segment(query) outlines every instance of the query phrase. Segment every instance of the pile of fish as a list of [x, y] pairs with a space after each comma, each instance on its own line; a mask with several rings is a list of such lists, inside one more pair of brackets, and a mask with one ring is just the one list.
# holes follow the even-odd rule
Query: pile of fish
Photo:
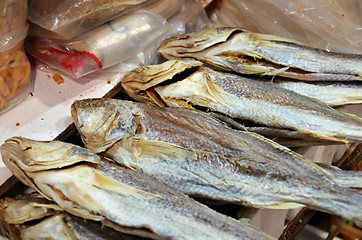
[[48, 142], [42, 142], [18, 137], [14, 137], [7, 140], [1, 147], [2, 156], [7, 166], [22, 182], [36, 190], [49, 200], [53, 201], [68, 213], [88, 220], [99, 221], [103, 224], [123, 233], [155, 239], [249, 239], [273, 239], [267, 235], [249, 225], [215, 211], [150, 176], [126, 167], [117, 164], [113, 161], [101, 157], [87, 149], [68, 143], [56, 141]]
[[[362, 57], [358, 55], [348, 55], [327, 52], [274, 36], [258, 34], [235, 28], [220, 28], [172, 37], [161, 43], [159, 52], [169, 60], [159, 64], [140, 67], [128, 72], [122, 81], [123, 88], [135, 101], [99, 98], [78, 100], [72, 104], [71, 115], [86, 148], [59, 141], [39, 141], [18, 137], [9, 138], [0, 148], [3, 161], [18, 179], [41, 195], [22, 196], [18, 199], [4, 198], [0, 204], [0, 224], [10, 239], [52, 238], [57, 239], [138, 239], [142, 238], [163, 239], [274, 239], [248, 224], [215, 211], [192, 198], [244, 205], [249, 207], [279, 209], [304, 206], [343, 217], [362, 225], [362, 194], [356, 188], [362, 188], [362, 172], [344, 171], [334, 167], [318, 165], [287, 147], [320, 144], [362, 142], [362, 119], [331, 108], [340, 105], [361, 103]], [[338, 92], [338, 96], [330, 96], [333, 91]]]

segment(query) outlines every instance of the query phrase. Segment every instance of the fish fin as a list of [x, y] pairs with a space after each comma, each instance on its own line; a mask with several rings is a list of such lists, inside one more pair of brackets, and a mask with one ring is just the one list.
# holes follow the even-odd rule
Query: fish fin
[[308, 46], [310, 46], [305, 43], [291, 39], [278, 36], [274, 35], [265, 34], [255, 33], [249, 32], [249, 34], [252, 34], [253, 38], [258, 41], [262, 41], [269, 42], [270, 44], [273, 42], [284, 42], [293, 44], [295, 45]]
[[[73, 190], [68, 194], [71, 194], [72, 201], [69, 201], [67, 196], [64, 195], [61, 190], [56, 187], [52, 185], [47, 184], [46, 187], [50, 189], [51, 195], [50, 199], [58, 203], [60, 207], [72, 214], [78, 216], [97, 221], [98, 221], [104, 218], [98, 215], [102, 208], [93, 198], [80, 189], [77, 188], [76, 185], [70, 185], [68, 184], [67, 188]], [[87, 209], [82, 208], [81, 206], [87, 206]]]
[[342, 113], [352, 118], [357, 120], [362, 121], [361, 117], [360, 117], [356, 115], [351, 113], [343, 112], [341, 110]]
[[337, 142], [346, 143], [346, 144], [350, 143], [350, 141], [346, 139], [342, 139], [337, 137], [334, 137], [330, 135], [322, 134], [313, 133], [297, 130], [297, 132], [304, 135], [308, 135], [313, 137], [315, 138], [319, 138], [323, 139]]
[[280, 203], [269, 205], [264, 206], [260, 206], [260, 207], [268, 209], [293, 209], [303, 207], [305, 207], [305, 205], [298, 203], [290, 202], [286, 202], [284, 203]]
[[153, 88], [149, 89], [145, 90], [145, 91], [147, 95], [151, 101], [147, 101], [149, 102], [161, 107], [167, 107], [167, 105], [162, 99], [156, 91]]
[[135, 140], [135, 145], [137, 153], [136, 152], [137, 157], [154, 158], [159, 158], [164, 159], [168, 161], [183, 161], [189, 157], [193, 156], [194, 154], [193, 152], [181, 147], [178, 145], [171, 143], [159, 141], [143, 140]]
[[218, 87], [214, 82], [215, 82], [212, 78], [212, 76], [206, 73], [204, 73], [204, 77], [206, 81], [206, 86], [208, 91], [213, 98], [218, 102], [224, 105], [230, 105], [230, 102], [226, 99], [223, 97], [229, 94], [225, 92], [225, 91]]
[[95, 187], [113, 192], [123, 196], [131, 196], [144, 200], [149, 200], [149, 199], [161, 197], [161, 196], [141, 190], [123, 183], [117, 181], [95, 170], [94, 175], [95, 179], [95, 183], [92, 185]]
[[38, 207], [46, 209], [51, 209], [57, 211], [64, 211], [64, 209], [63, 209], [59, 206], [57, 204], [53, 204], [37, 203], [32, 203], [31, 205], [35, 207], [33, 208]]
[[264, 76], [273, 76], [273, 77], [288, 70], [289, 68], [290, 67], [285, 67], [283, 68], [277, 69], [270, 71], [265, 72], [261, 75]]

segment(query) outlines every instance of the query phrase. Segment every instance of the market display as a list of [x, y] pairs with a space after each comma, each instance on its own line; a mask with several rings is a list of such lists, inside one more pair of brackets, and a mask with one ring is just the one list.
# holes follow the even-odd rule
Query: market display
[[[71, 104], [43, 99], [39, 104], [68, 104], [67, 120], [60, 116], [59, 121], [74, 122], [69, 128], [80, 139], [76, 144], [68, 142], [70, 132], [64, 134], [62, 141], [41, 141], [18, 135], [5, 140], [0, 147], [2, 161], [26, 189], [17, 196], [3, 196], [0, 200], [0, 240], [2, 233], [11, 239], [271, 239], [276, 236], [247, 223], [259, 209], [291, 209], [305, 207], [327, 213], [349, 221], [357, 228], [362, 227], [362, 172], [341, 170], [337, 167], [314, 162], [301, 154], [309, 146], [358, 146], [362, 144], [362, 118], [344, 112], [338, 107], [362, 103], [362, 55], [354, 49], [359, 47], [350, 34], [350, 44], [339, 34], [331, 40], [332, 50], [346, 48], [346, 53], [317, 48], [326, 38], [312, 46], [287, 37], [294, 31], [293, 23], [300, 21], [290, 12], [287, 18], [279, 10], [285, 8], [285, 14], [296, 7], [294, 1], [212, 1], [215, 9], [206, 11], [197, 0], [107, 0], [45, 1], [5, 0], [0, 5], [6, 11], [0, 13], [0, 114], [29, 96], [32, 86], [30, 65], [26, 53], [34, 57], [33, 62], [49, 70], [60, 90], [69, 78], [50, 71], [59, 71], [84, 84], [107, 73], [117, 79], [114, 87], [126, 100], [105, 98], [103, 93], [97, 98], [81, 96]], [[269, 23], [280, 25], [286, 35], [256, 32], [251, 20], [261, 23], [278, 16], [283, 22]], [[264, 18], [249, 16], [247, 9], [267, 4], [275, 15]], [[318, 38], [316, 27], [312, 24], [299, 31], [300, 39], [311, 33], [310, 40]], [[240, 210], [234, 214], [212, 210], [229, 203]], [[358, 26], [352, 15], [345, 18], [346, 30]], [[335, 2], [336, 6], [355, 8], [356, 4]], [[307, 20], [307, 8], [299, 12]], [[315, 6], [302, 0], [300, 5]], [[330, 17], [331, 23], [338, 23], [337, 18]], [[28, 33], [26, 15], [31, 23]], [[253, 209], [244, 215], [242, 209]]]

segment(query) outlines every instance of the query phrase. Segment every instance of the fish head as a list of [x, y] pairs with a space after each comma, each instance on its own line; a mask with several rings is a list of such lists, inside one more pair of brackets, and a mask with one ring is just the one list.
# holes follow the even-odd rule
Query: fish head
[[89, 150], [75, 145], [58, 141], [54, 141], [50, 142], [46, 141], [38, 141], [20, 137], [13, 137], [6, 140], [4, 144], [0, 148], [2, 160], [11, 172], [26, 185], [37, 189], [33, 183], [32, 178], [27, 174], [43, 171], [62, 168], [80, 162], [98, 163], [100, 159], [98, 156]]
[[117, 99], [94, 98], [96, 99], [88, 99], [78, 100], [73, 103], [71, 107], [71, 111], [74, 122], [81, 135], [83, 141], [86, 146], [93, 151], [98, 153], [104, 151], [120, 140], [136, 135], [141, 126], [140, 118], [142, 117], [142, 113], [133, 102], [116, 100]]
[[229, 37], [236, 33], [244, 32], [245, 30], [239, 28], [223, 27], [221, 28], [212, 28], [191, 33], [171, 37], [166, 39], [160, 44], [159, 51], [161, 55], [168, 59], [176, 59], [188, 57], [193, 58], [197, 54], [217, 44], [222, 43], [227, 41]]
[[8, 224], [20, 224], [37, 219], [40, 219], [47, 216], [56, 214], [62, 211], [60, 207], [54, 203], [47, 200], [40, 194], [37, 192], [27, 195], [20, 195], [15, 198], [9, 198], [7, 197], [0, 200], [0, 219], [4, 220]]
[[126, 74], [122, 81], [122, 86], [128, 95], [134, 99], [138, 101], [160, 106], [165, 107], [167, 106], [153, 89], [156, 86], [160, 85], [164, 85], [170, 82], [174, 82], [180, 80], [187, 77], [194, 72], [197, 71], [202, 64], [201, 62], [193, 60], [170, 60], [163, 63], [157, 65], [153, 65], [143, 66], [135, 69], [131, 71]]

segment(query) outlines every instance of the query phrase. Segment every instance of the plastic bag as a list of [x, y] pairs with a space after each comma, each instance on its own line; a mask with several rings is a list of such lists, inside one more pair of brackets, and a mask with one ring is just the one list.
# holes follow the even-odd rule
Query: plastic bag
[[32, 84], [30, 80], [30, 64], [26, 55], [23, 49], [23, 41], [27, 34], [28, 26], [26, 22], [27, 14], [27, 0], [4, 0], [0, 2], [0, 110], [0, 114], [10, 109], [27, 97], [32, 89]]
[[251, 31], [276, 35], [293, 39], [306, 43], [313, 46], [335, 52], [358, 53], [362, 53], [362, 20], [361, 1], [357, 0], [331, 0], [327, 1], [323, 0], [317, 0], [313, 1], [307, 0], [292, 1], [288, 0], [256, 0], [252, 1], [244, 0], [223, 0], [213, 12], [213, 16], [221, 26], [232, 26], [245, 28]]
[[[38, 37], [30, 37], [26, 44], [26, 48], [28, 53], [38, 59], [60, 70], [78, 78], [98, 70], [103, 69], [137, 56], [143, 58], [142, 62], [147, 63], [147, 58], [154, 59], [153, 55], [157, 53], [157, 49], [162, 40], [171, 35], [175, 35], [183, 33], [186, 29], [198, 29], [207, 25], [209, 21], [200, 3], [194, 0], [181, 1], [177, 0], [163, 0], [154, 3], [147, 6], [147, 9], [140, 9], [129, 13], [95, 28], [70, 40], [63, 40]], [[169, 21], [165, 17], [172, 17]], [[188, 8], [192, 6], [191, 10]]]
[[39, 35], [47, 37], [52, 37], [66, 39], [70, 39], [78, 35], [129, 12], [145, 6], [156, 1], [157, 0], [96, 0], [76, 0], [72, 1], [62, 0], [53, 0], [49, 1], [39, 0], [29, 0], [29, 20], [38, 26], [32, 25], [29, 31], [30, 35]]
[[169, 29], [165, 19], [155, 13], [145, 10], [137, 10], [137, 11], [127, 14], [98, 27], [68, 42], [64, 42], [42, 38], [31, 38], [26, 45], [28, 53], [41, 60], [76, 77], [80, 77], [103, 68], [108, 67], [126, 60], [136, 55], [153, 43], [163, 34]]

